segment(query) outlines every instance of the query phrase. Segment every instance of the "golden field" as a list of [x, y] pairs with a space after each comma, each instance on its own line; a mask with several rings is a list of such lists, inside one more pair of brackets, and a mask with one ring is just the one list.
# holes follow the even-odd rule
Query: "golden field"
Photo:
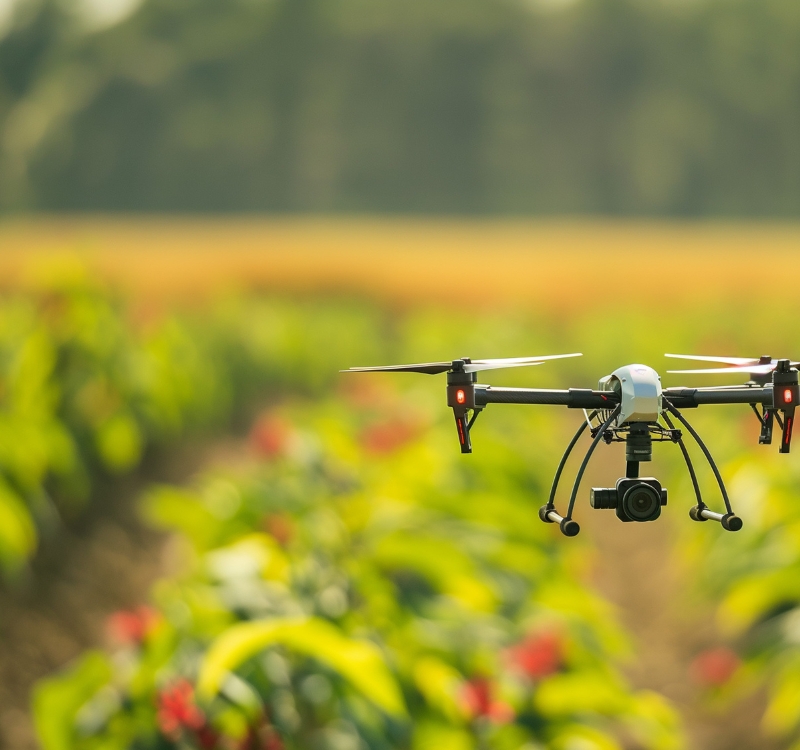
[[397, 303], [456, 303], [584, 309], [603, 304], [605, 299], [622, 296], [657, 306], [697, 300], [708, 302], [745, 295], [753, 301], [773, 296], [800, 272], [800, 224], [578, 221], [414, 220], [395, 219], [277, 218], [36, 217], [4, 220], [0, 225], [0, 283], [7, 288], [35, 284], [42, 270], [78, 260], [113, 285], [138, 294], [187, 298], [233, 289], [266, 289], [299, 292], [346, 291]]

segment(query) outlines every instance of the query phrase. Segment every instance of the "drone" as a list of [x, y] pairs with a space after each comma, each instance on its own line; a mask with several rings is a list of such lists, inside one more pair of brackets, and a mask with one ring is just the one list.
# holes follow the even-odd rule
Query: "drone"
[[[717, 521], [727, 531], [740, 531], [743, 520], [734, 514], [720, 471], [703, 440], [680, 411], [710, 404], [749, 404], [760, 424], [759, 444], [771, 444], [776, 422], [781, 431], [779, 453], [790, 453], [795, 410], [799, 402], [798, 369], [800, 362], [763, 356], [757, 359], [667, 354], [671, 358], [717, 363], [715, 368], [666, 371], [679, 374], [733, 374], [749, 376], [746, 384], [695, 388], [678, 387], [662, 388], [660, 375], [648, 365], [636, 364], [623, 366], [601, 379], [596, 390], [575, 388], [564, 390], [497, 387], [477, 383], [478, 371], [542, 365], [548, 361], [580, 356], [576, 353], [545, 356], [493, 359], [472, 359], [465, 357], [445, 362], [369, 367], [353, 367], [341, 372], [406, 372], [447, 375], [447, 405], [453, 410], [461, 453], [472, 453], [471, 431], [480, 413], [490, 404], [560, 405], [572, 409], [582, 409], [585, 417], [565, 451], [556, 470], [548, 501], [539, 511], [539, 518], [546, 523], [556, 523], [565, 537], [577, 536], [581, 527], [572, 517], [582, 477], [599, 442], [624, 442], [626, 447], [626, 471], [613, 488], [591, 488], [589, 505], [596, 509], [613, 509], [622, 522], [645, 522], [657, 520], [667, 502], [667, 491], [656, 478], [639, 476], [640, 463], [652, 460], [652, 442], [671, 442], [679, 446], [690, 476], [697, 502], [688, 514], [696, 522]], [[714, 512], [703, 501], [695, 470], [683, 439], [683, 430], [676, 427], [676, 421], [694, 439], [714, 473], [725, 507], [725, 513]], [[592, 439], [576, 475], [565, 515], [558, 512], [555, 505], [556, 492], [567, 460], [587, 428]]]

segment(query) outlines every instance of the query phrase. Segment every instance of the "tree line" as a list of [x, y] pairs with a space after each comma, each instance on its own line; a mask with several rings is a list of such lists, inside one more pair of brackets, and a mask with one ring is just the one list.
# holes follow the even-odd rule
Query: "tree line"
[[145, 0], [125, 21], [101, 30], [84, 30], [57, 0], [24, 0], [0, 43], [0, 207], [3, 211], [344, 212], [547, 215], [568, 214], [788, 217], [800, 215], [800, 5], [794, 0], [253, 0]]

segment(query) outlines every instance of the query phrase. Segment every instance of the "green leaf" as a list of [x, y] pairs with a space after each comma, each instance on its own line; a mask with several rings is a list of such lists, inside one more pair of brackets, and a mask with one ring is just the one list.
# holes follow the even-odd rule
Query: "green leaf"
[[440, 591], [458, 600], [470, 608], [479, 611], [491, 611], [497, 603], [495, 593], [489, 585], [483, 581], [473, 559], [454, 540], [416, 533], [397, 532], [382, 538], [375, 549], [375, 559], [381, 567], [393, 570], [405, 569], [415, 571]]
[[588, 672], [580, 672], [556, 674], [543, 681], [534, 696], [534, 702], [538, 710], [547, 717], [572, 716], [583, 713], [597, 713], [610, 716], [618, 715], [629, 708], [631, 701], [630, 694], [612, 673]]
[[282, 645], [288, 649], [317, 659], [337, 671], [355, 687], [387, 713], [402, 716], [406, 713], [403, 699], [395, 679], [386, 666], [380, 651], [372, 642], [347, 638], [334, 626], [326, 621], [314, 618], [306, 619], [283, 619], [244, 623], [232, 626], [212, 644], [202, 663], [198, 683], [198, 693], [209, 699], [218, 692], [228, 673], [256, 654], [273, 645]]
[[453, 667], [436, 657], [428, 656], [420, 659], [414, 664], [413, 673], [414, 681], [418, 689], [430, 705], [438, 709], [451, 721], [455, 723], [461, 723], [467, 718], [465, 710], [458, 701], [458, 691], [464, 682], [464, 677]]
[[33, 553], [37, 542], [37, 536], [33, 521], [27, 508], [19, 497], [4, 483], [0, 481], [0, 562], [4, 569], [8, 570], [18, 566]]
[[800, 694], [800, 656], [795, 655], [794, 658], [784, 659], [783, 668], [772, 686], [766, 711], [763, 718], [763, 727], [767, 733], [774, 736], [786, 735], [797, 727], [800, 723], [800, 702], [798, 698]]
[[592, 727], [584, 725], [571, 725], [562, 729], [548, 746], [554, 750], [621, 750], [621, 746], [610, 736]]
[[687, 746], [687, 741], [684, 735], [680, 718], [677, 712], [663, 696], [648, 690], [637, 692], [633, 699], [630, 715], [626, 720], [632, 734], [638, 739], [642, 746], [654, 750], [679, 750]]
[[755, 623], [759, 619], [781, 605], [798, 600], [798, 566], [793, 565], [766, 572], [760, 572], [742, 579], [735, 584], [719, 608], [718, 617], [720, 624], [727, 632], [738, 633]]
[[177, 530], [184, 533], [192, 542], [197, 549], [203, 550], [208, 549], [217, 538], [220, 525], [219, 519], [205, 507], [201, 499], [196, 493], [168, 486], [155, 488], [147, 494], [142, 505], [142, 511], [147, 521], [159, 527]]
[[74, 726], [76, 714], [83, 705], [105, 684], [112, 678], [112, 670], [108, 658], [101, 652], [94, 651], [86, 653], [78, 664], [57, 676], [40, 681], [34, 688], [32, 703], [35, 727], [43, 750], [71, 750], [74, 746]]
[[464, 729], [456, 728], [443, 724], [426, 721], [415, 724], [412, 748], [416, 750], [473, 750], [475, 746], [475, 741], [469, 732]]
[[121, 472], [129, 469], [136, 465], [140, 460], [143, 448], [143, 437], [136, 421], [129, 413], [123, 412], [113, 416], [101, 425], [96, 435], [97, 449], [105, 465], [111, 470]]

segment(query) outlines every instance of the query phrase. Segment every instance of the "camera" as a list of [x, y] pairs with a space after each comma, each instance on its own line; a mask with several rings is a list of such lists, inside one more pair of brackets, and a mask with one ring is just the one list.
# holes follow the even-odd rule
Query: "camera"
[[656, 520], [661, 515], [661, 507], [667, 505], [667, 490], [661, 486], [660, 482], [654, 478], [640, 478], [622, 478], [617, 481], [615, 488], [592, 488], [590, 494], [590, 505], [596, 509], [615, 509], [617, 517], [623, 522], [643, 522]]

